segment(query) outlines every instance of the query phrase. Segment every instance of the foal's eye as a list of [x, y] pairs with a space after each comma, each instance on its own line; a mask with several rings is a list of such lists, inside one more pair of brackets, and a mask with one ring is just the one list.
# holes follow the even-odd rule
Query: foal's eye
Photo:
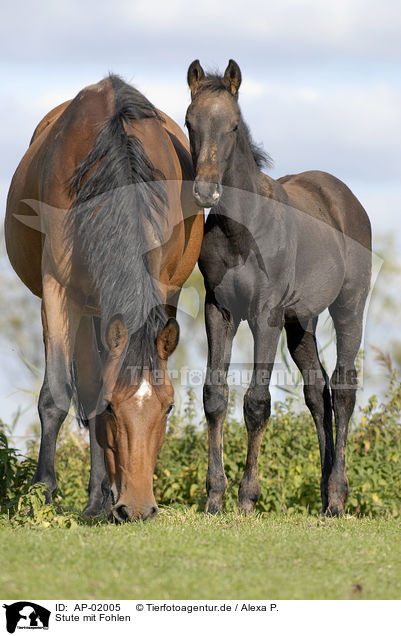
[[234, 132], [238, 130], [238, 123], [237, 126], [236, 124], [232, 130]]

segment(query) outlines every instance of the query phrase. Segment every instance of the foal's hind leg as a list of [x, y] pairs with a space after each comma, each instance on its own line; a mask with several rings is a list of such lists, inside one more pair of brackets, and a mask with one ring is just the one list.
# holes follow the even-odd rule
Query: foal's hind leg
[[317, 319], [313, 319], [304, 329], [299, 322], [286, 323], [285, 327], [287, 335], [287, 344], [291, 355], [302, 375], [304, 386], [305, 401], [311, 413], [315, 423], [318, 435], [322, 473], [321, 482], [322, 514], [326, 512], [328, 504], [328, 482], [332, 468], [334, 453], [332, 422], [332, 409], [328, 377], [319, 359], [315, 334]]
[[353, 412], [356, 398], [357, 380], [355, 361], [361, 342], [363, 313], [366, 295], [349, 290], [344, 289], [334, 303], [329, 308], [335, 326], [337, 341], [337, 363], [331, 379], [332, 398], [336, 427], [336, 437], [334, 463], [329, 480], [329, 500], [327, 513], [331, 515], [341, 515], [348, 493], [348, 481], [346, 475], [346, 445], [349, 421]]
[[75, 344], [74, 357], [77, 379], [77, 389], [81, 412], [80, 417], [88, 424], [90, 440], [91, 468], [88, 492], [89, 496], [83, 514], [89, 517], [97, 516], [105, 512], [109, 512], [111, 508], [111, 502], [110, 487], [105, 465], [104, 451], [100, 446], [96, 438], [96, 408], [101, 388], [101, 371], [99, 355], [92, 317], [82, 317]]
[[72, 380], [71, 371], [73, 347], [77, 328], [79, 323], [79, 313], [68, 297], [65, 288], [61, 287], [51, 275], [44, 275], [43, 282], [42, 320], [45, 347], [46, 363], [45, 375], [39, 398], [38, 407], [41, 424], [41, 438], [39, 456], [37, 467], [32, 483], [44, 482], [48, 487], [45, 498], [49, 502], [53, 493], [57, 486], [54, 462], [57, 437], [60, 428], [68, 412], [72, 394]]

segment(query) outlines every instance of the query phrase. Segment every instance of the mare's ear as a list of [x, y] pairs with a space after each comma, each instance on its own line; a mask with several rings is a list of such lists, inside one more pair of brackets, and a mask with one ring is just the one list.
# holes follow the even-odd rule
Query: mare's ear
[[240, 69], [238, 65], [234, 60], [230, 59], [227, 67], [224, 74], [224, 80], [226, 85], [228, 89], [232, 95], [237, 96], [239, 88], [240, 87], [242, 78]]
[[198, 88], [199, 84], [203, 79], [205, 74], [202, 68], [198, 59], [192, 62], [188, 69], [187, 76], [187, 80], [191, 93], [192, 97], [194, 96]]
[[178, 343], [179, 337], [179, 327], [178, 323], [174, 318], [170, 318], [167, 322], [165, 326], [162, 330], [158, 335], [156, 340], [158, 355], [162, 360], [166, 360], [172, 354], [176, 347]]
[[107, 327], [105, 335], [105, 346], [112, 355], [121, 355], [125, 348], [128, 341], [128, 337], [129, 335], [121, 314], [116, 314], [110, 321]]

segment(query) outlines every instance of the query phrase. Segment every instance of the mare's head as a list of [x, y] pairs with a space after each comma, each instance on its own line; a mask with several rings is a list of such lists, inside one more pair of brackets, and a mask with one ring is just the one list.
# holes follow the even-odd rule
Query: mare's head
[[173, 404], [174, 391], [167, 370], [167, 360], [176, 347], [179, 336], [179, 327], [175, 319], [170, 318], [165, 326], [158, 333], [154, 343], [152, 369], [141, 369], [138, 377], [135, 367], [130, 365], [130, 361], [134, 362], [140, 342], [129, 336], [127, 329], [121, 316], [115, 316], [109, 325], [103, 339], [107, 352], [103, 375], [102, 407], [96, 421], [97, 438], [105, 452], [106, 466], [111, 486], [113, 501], [112, 513], [117, 521], [121, 522], [133, 519], [151, 519], [156, 516], [158, 510], [153, 491], [153, 477], [157, 454], [164, 440], [167, 418]]

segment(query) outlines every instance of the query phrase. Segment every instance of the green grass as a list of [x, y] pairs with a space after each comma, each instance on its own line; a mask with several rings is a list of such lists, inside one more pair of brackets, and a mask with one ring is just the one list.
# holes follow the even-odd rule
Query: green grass
[[110, 524], [91, 526], [79, 525], [73, 529], [0, 526], [0, 598], [63, 599], [234, 599], [349, 599], [401, 598], [401, 522], [396, 520], [358, 518], [322, 519], [316, 516], [267, 514], [245, 517], [231, 513], [215, 518], [184, 509], [165, 508], [154, 522], [117, 526]]

